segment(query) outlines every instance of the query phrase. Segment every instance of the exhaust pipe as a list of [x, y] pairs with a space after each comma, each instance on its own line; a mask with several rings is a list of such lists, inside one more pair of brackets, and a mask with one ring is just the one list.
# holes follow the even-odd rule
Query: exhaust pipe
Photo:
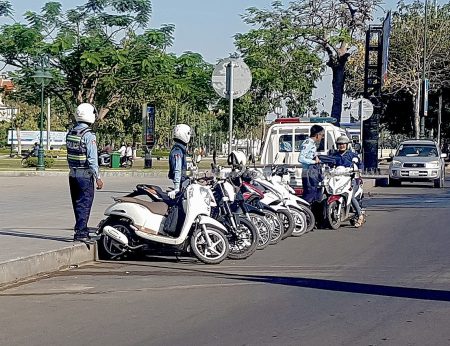
[[128, 247], [128, 238], [121, 232], [114, 228], [110, 226], [105, 226], [103, 229], [103, 234], [104, 234], [112, 239], [117, 242], [124, 246]]

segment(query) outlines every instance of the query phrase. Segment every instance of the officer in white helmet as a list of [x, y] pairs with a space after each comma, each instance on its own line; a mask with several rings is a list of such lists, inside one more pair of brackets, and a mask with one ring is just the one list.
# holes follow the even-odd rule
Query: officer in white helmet
[[67, 159], [70, 170], [69, 177], [69, 184], [72, 203], [75, 216], [74, 237], [74, 241], [90, 242], [88, 223], [94, 196], [94, 182], [99, 190], [103, 188], [103, 182], [99, 173], [96, 137], [90, 126], [96, 121], [96, 111], [93, 105], [86, 103], [82, 103], [77, 108], [75, 116], [76, 124], [68, 133], [66, 137], [67, 153]]
[[173, 134], [174, 144], [171, 150], [169, 157], [169, 169], [168, 178], [172, 180], [173, 184], [174, 190], [170, 191], [168, 194], [171, 199], [174, 199], [177, 194], [180, 190], [180, 186], [182, 181], [186, 174], [187, 166], [187, 144], [189, 143], [191, 136], [191, 129], [188, 125], [184, 124], [177, 124], [173, 129]]

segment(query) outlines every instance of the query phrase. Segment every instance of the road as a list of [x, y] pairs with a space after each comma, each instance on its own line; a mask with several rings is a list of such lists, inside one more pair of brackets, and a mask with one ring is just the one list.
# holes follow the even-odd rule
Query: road
[[338, 231], [317, 230], [300, 238], [291, 238], [261, 251], [244, 261], [226, 261], [216, 266], [203, 265], [190, 258], [182, 258], [179, 262], [171, 258], [147, 258], [134, 262], [100, 262], [56, 274], [51, 277], [0, 292], [0, 345], [285, 345], [450, 345], [450, 239], [449, 235], [450, 211], [450, 188], [434, 189], [428, 185], [418, 186], [408, 185], [400, 188], [377, 188], [367, 200], [369, 221], [360, 229], [345, 227]]

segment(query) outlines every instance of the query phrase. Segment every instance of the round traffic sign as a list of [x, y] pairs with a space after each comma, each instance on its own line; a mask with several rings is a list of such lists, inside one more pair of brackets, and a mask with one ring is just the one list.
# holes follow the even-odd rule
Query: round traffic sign
[[358, 98], [360, 99], [352, 100], [351, 103], [351, 108], [350, 113], [352, 117], [358, 120], [359, 120], [362, 115], [362, 120], [364, 121], [370, 118], [373, 114], [374, 109], [373, 105], [371, 101], [365, 98]]
[[233, 82], [232, 86], [233, 94], [233, 99], [236, 99], [244, 95], [249, 89], [251, 85], [252, 79], [250, 68], [248, 66], [242, 59], [231, 58], [227, 58], [220, 61], [216, 66], [213, 72], [212, 77], [212, 85], [214, 89], [218, 95], [224, 98], [229, 98], [227, 87], [227, 67], [231, 64], [232, 68], [233, 78], [232, 77]]

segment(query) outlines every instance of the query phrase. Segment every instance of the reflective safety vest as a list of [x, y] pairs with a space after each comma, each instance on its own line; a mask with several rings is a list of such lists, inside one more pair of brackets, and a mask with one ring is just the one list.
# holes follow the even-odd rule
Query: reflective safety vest
[[87, 159], [87, 149], [86, 145], [82, 140], [83, 135], [91, 130], [88, 126], [87, 128], [77, 129], [79, 130], [73, 129], [67, 134], [66, 138], [67, 154], [67, 158], [68, 164], [70, 168], [90, 167]]

